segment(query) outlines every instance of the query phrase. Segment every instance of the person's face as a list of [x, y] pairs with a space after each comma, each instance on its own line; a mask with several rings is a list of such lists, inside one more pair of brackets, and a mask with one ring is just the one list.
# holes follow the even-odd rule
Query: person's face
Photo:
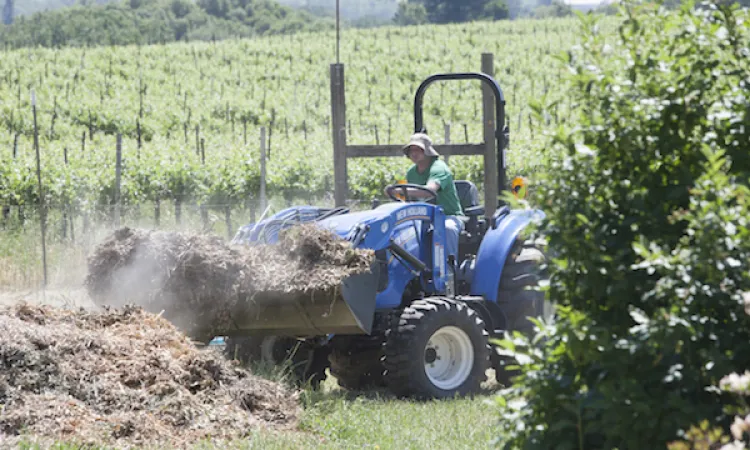
[[425, 156], [424, 150], [416, 145], [411, 145], [408, 151], [408, 155], [411, 160], [414, 164], [418, 164], [424, 160]]

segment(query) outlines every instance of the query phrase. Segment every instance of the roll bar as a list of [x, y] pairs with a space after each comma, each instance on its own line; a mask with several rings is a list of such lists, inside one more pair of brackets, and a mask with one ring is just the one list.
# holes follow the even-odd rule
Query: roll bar
[[444, 73], [431, 75], [421, 83], [416, 92], [414, 102], [414, 126], [415, 132], [427, 132], [423, 122], [423, 98], [427, 88], [436, 81], [459, 80], [479, 80], [489, 87], [494, 94], [496, 114], [495, 127], [495, 133], [497, 157], [498, 191], [499, 192], [506, 188], [505, 159], [505, 150], [507, 143], [505, 132], [507, 131], [505, 125], [505, 99], [501, 88], [494, 78], [484, 73], [476, 72], [466, 72], [464, 73]]

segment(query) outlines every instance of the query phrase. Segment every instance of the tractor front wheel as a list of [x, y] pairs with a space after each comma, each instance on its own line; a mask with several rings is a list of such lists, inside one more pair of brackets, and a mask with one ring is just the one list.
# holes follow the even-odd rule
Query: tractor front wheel
[[383, 344], [383, 332], [365, 336], [336, 336], [330, 341], [331, 351], [329, 356], [330, 366], [330, 372], [338, 381], [340, 387], [354, 391], [381, 388], [384, 384], [383, 375], [384, 369], [382, 364]]
[[242, 364], [260, 363], [275, 366], [288, 365], [291, 378], [298, 387], [309, 383], [315, 390], [326, 377], [326, 370], [328, 366], [328, 349], [324, 347], [317, 347], [311, 343], [288, 337], [268, 335], [268, 336], [251, 335], [245, 336], [229, 337], [226, 342], [225, 351], [226, 358], [237, 360]]
[[469, 395], [478, 392], [481, 384], [486, 378], [485, 372], [489, 365], [488, 333], [480, 316], [465, 303], [443, 298], [428, 298], [415, 301], [397, 316], [387, 333], [384, 348], [384, 366], [386, 370], [386, 381], [390, 390], [396, 395], [423, 398], [444, 398]]

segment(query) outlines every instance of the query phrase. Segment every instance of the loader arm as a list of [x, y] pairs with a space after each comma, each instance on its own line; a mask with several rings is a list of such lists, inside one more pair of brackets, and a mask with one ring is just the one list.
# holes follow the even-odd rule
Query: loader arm
[[370, 272], [353, 276], [345, 280], [339, 288], [323, 293], [278, 293], [269, 297], [261, 304], [257, 302], [241, 302], [233, 316], [236, 329], [227, 330], [226, 334], [264, 333], [302, 337], [336, 334], [371, 334], [375, 310], [397, 307], [400, 303], [407, 285], [415, 278], [420, 279], [424, 290], [430, 294], [444, 292], [446, 275], [445, 230], [445, 216], [441, 207], [424, 203], [389, 203], [369, 211], [335, 215], [317, 222], [318, 225], [351, 242], [354, 248], [373, 249], [379, 257], [373, 262]]

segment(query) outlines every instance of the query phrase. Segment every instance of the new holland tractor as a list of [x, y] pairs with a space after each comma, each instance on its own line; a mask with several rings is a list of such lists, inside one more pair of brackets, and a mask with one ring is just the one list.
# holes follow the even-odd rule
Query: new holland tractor
[[[298, 378], [316, 385], [325, 378], [327, 367], [342, 387], [354, 390], [384, 386], [397, 395], [427, 398], [442, 398], [475, 393], [486, 378], [487, 368], [494, 368], [498, 382], [507, 383], [506, 361], [494, 349], [489, 338], [502, 337], [505, 331], [531, 332], [533, 325], [527, 318], [547, 315], [543, 292], [533, 289], [544, 276], [545, 255], [537, 245], [519, 238], [521, 230], [544, 213], [537, 210], [513, 210], [499, 202], [496, 212], [487, 217], [476, 186], [469, 181], [455, 181], [464, 214], [464, 228], [459, 237], [459, 258], [446, 258], [445, 213], [432, 199], [410, 199], [410, 188], [433, 193], [421, 186], [398, 183], [385, 188], [392, 201], [365, 211], [353, 212], [346, 208], [320, 208], [308, 205], [288, 208], [266, 219], [240, 228], [233, 241], [250, 245], [275, 242], [281, 229], [312, 221], [351, 242], [352, 247], [374, 249], [376, 257], [371, 272], [346, 279], [336, 303], [278, 303], [258, 305], [254, 314], [237, 322], [237, 329], [227, 338], [225, 350], [230, 357], [245, 361], [260, 360], [272, 363], [290, 362]], [[436, 80], [479, 79], [494, 92], [498, 122], [503, 125], [504, 103], [501, 89], [494, 79], [482, 73], [436, 74], [422, 82], [415, 100], [415, 131], [425, 131], [422, 122], [422, 96], [427, 86]], [[504, 158], [505, 129], [495, 129], [498, 158]], [[504, 170], [504, 160], [495, 167], [485, 167], [485, 171]]]

